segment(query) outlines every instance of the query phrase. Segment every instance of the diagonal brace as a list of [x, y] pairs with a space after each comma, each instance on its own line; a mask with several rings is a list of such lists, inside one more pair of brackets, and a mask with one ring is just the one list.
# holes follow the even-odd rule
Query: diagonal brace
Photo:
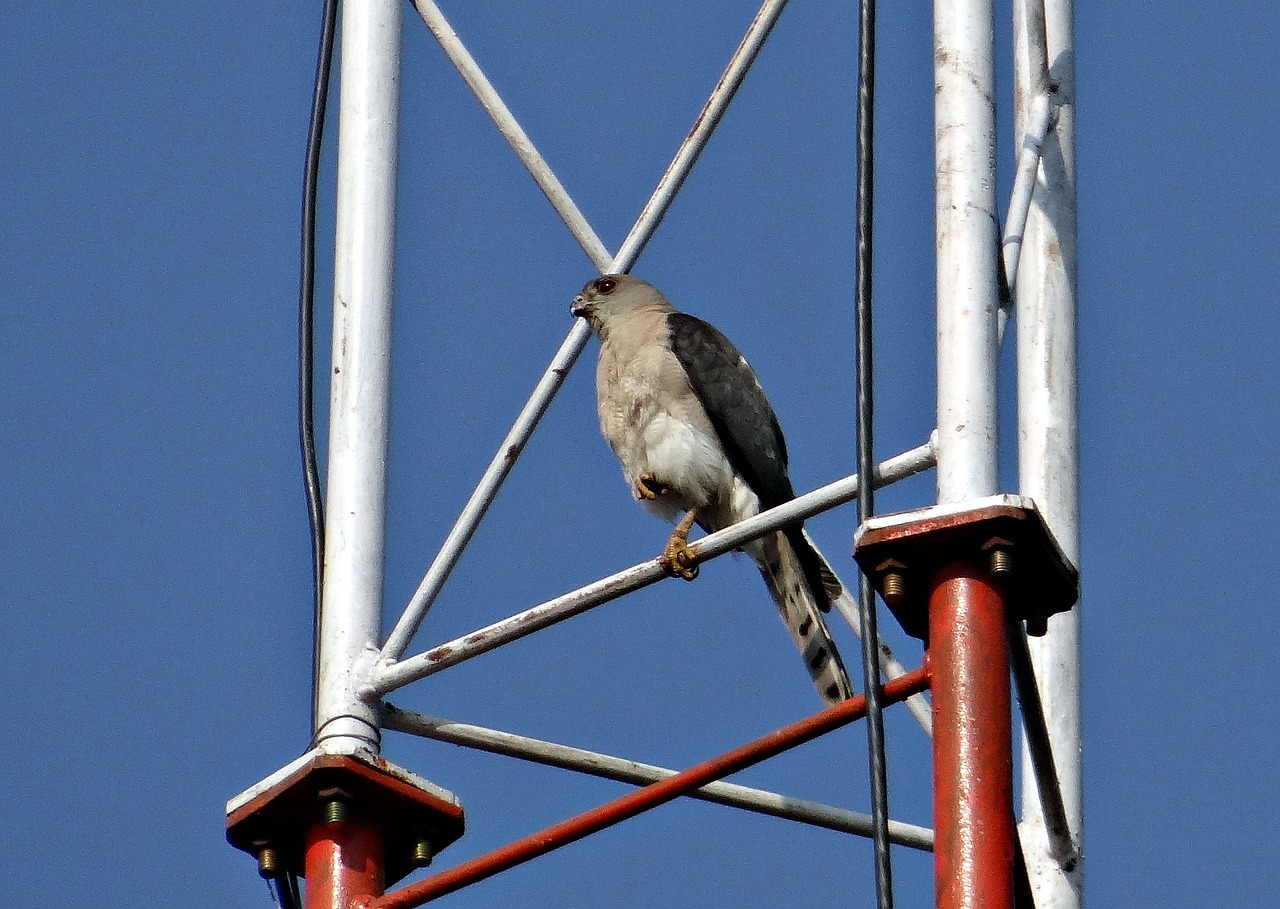
[[[557, 743], [403, 710], [387, 703], [384, 708], [383, 727], [397, 731], [625, 783], [645, 785], [676, 775], [677, 771]], [[759, 789], [723, 782], [714, 782], [688, 793], [689, 797], [836, 831], [867, 837], [871, 835], [872, 820], [869, 815]], [[890, 820], [890, 840], [899, 845], [926, 851], [932, 849], [932, 830], [911, 824]]]

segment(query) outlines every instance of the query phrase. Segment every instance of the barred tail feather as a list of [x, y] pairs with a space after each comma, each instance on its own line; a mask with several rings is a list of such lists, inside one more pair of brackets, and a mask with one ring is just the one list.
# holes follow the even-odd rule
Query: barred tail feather
[[[848, 590], [806, 532], [801, 530], [802, 540], [812, 552], [827, 600], [848, 623], [858, 638], [864, 638], [858, 603]], [[906, 673], [906, 669], [896, 657], [890, 646], [881, 639], [877, 642], [882, 674], [889, 679], [897, 678]], [[926, 733], [932, 736], [932, 716], [930, 704], [922, 694], [915, 694], [908, 699], [907, 705]]]
[[831, 599], [824, 590], [815, 593], [810, 584], [800, 558], [787, 537], [780, 533], [767, 539], [756, 561], [787, 628], [800, 651], [817, 690], [827, 703], [838, 703], [854, 695], [853, 688], [821, 610]]

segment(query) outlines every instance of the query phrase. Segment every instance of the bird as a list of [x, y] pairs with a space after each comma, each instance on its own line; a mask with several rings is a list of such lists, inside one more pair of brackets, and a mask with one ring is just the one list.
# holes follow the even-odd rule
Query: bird
[[[753, 369], [732, 342], [712, 324], [675, 308], [654, 286], [629, 274], [606, 274], [588, 281], [571, 302], [571, 314], [585, 319], [600, 343], [596, 380], [598, 415], [602, 433], [615, 453], [634, 497], [657, 516], [676, 524], [660, 559], [672, 574], [693, 581], [699, 569], [689, 550], [688, 535], [695, 523], [710, 534], [794, 498], [785, 440], [779, 421]], [[741, 547], [754, 560], [821, 696], [830, 705], [851, 697], [854, 690], [823, 615], [839, 598], [852, 598], [799, 522]]]

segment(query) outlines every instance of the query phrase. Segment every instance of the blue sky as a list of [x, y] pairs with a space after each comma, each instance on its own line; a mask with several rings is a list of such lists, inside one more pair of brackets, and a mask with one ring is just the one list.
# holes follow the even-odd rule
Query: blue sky
[[[295, 442], [296, 242], [300, 169], [318, 23], [316, 3], [152, 4], [127, 0], [108, 6], [17, 5], [8, 12], [0, 69], [6, 104], [0, 123], [0, 267], [8, 379], [0, 410], [3, 475], [0, 720], [15, 736], [5, 761], [2, 902], [14, 905], [269, 906], [252, 861], [223, 842], [223, 802], [298, 754], [309, 738], [309, 553]], [[1271, 906], [1280, 770], [1270, 691], [1280, 682], [1274, 659], [1275, 484], [1278, 189], [1268, 150], [1278, 111], [1271, 63], [1280, 17], [1272, 3], [1081, 3], [1077, 5], [1087, 896], [1094, 905]], [[403, 604], [570, 323], [568, 302], [591, 268], [411, 10], [406, 11], [387, 604]], [[753, 360], [788, 432], [795, 485], [806, 490], [853, 471], [852, 231], [855, 14], [848, 4], [792, 3], [691, 180], [635, 269], [687, 308], [719, 324]], [[680, 767], [808, 713], [817, 701], [750, 563], [725, 558], [690, 585], [670, 581], [395, 695], [398, 705]], [[516, 4], [445, 4], [445, 11], [610, 248], [620, 243], [754, 13], [753, 2]], [[693, 802], [673, 805], [447, 899], [454, 906], [776, 906], [820, 899], [873, 903], [868, 843]], [[657, 553], [667, 531], [633, 504], [595, 425], [591, 370], [585, 359], [571, 377], [421, 632], [420, 646], [450, 638]], [[926, 6], [881, 10], [876, 272], [879, 455], [923, 442], [933, 423], [931, 44]], [[389, 734], [385, 754], [461, 796], [471, 832], [438, 860], [448, 865], [619, 794], [623, 787]], [[864, 731], [855, 726], [741, 776], [743, 781], [866, 810]], [[888, 717], [892, 813], [928, 824], [929, 774], [924, 736], [897, 712]], [[899, 904], [920, 905], [931, 897], [929, 858], [895, 851]], [[855, 513], [846, 507], [811, 522], [821, 546], [845, 572]], [[927, 476], [880, 495], [885, 511], [931, 501]], [[1001, 195], [1012, 177], [1007, 115], [1001, 140]], [[321, 244], [321, 312], [330, 273], [328, 240]], [[894, 638], [909, 663], [919, 648]]]

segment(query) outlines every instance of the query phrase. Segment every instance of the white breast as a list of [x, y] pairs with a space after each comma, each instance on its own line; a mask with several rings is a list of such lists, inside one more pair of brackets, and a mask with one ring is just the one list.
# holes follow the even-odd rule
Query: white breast
[[611, 343], [603, 344], [598, 370], [599, 414], [602, 431], [622, 463], [623, 473], [633, 490], [639, 478], [647, 473], [673, 491], [654, 500], [642, 500], [648, 509], [670, 521], [694, 506], [707, 511], [706, 516], [732, 509], [734, 474], [714, 430], [672, 352], [656, 340], [628, 352]]

